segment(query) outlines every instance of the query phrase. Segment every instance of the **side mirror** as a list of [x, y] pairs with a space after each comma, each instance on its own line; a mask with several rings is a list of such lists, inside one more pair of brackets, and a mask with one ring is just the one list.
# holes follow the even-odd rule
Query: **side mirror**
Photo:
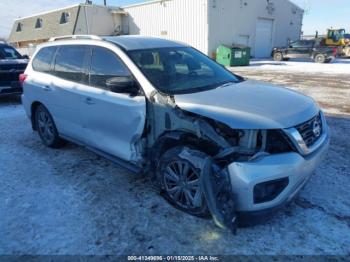
[[22, 59], [29, 59], [29, 56], [28, 55], [24, 55], [23, 54]]
[[106, 85], [108, 89], [112, 92], [117, 93], [124, 93], [134, 95], [136, 95], [138, 91], [135, 81], [132, 76], [120, 76], [116, 77], [110, 78], [106, 80]]

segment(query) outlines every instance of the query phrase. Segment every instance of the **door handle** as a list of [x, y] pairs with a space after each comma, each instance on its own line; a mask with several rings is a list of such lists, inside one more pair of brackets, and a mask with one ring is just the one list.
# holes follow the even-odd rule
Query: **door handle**
[[52, 89], [50, 86], [46, 85], [41, 88], [46, 91], [51, 91]]
[[89, 97], [85, 99], [85, 103], [89, 105], [91, 105], [95, 104], [94, 100], [91, 98]]

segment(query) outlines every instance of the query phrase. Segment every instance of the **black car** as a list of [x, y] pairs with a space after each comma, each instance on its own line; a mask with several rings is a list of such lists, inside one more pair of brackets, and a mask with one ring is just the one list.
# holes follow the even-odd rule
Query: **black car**
[[22, 94], [22, 89], [21, 85], [19, 81], [19, 75], [24, 72], [28, 63], [28, 56], [23, 56], [14, 48], [4, 43], [0, 43], [0, 95], [17, 94]]
[[316, 63], [325, 63], [329, 62], [336, 56], [337, 50], [334, 48], [321, 45], [321, 41], [316, 39], [314, 40], [301, 40], [295, 41], [290, 43], [288, 47], [278, 48], [274, 48], [272, 53], [272, 57], [273, 57], [275, 61], [279, 61], [288, 60], [291, 58], [309, 58], [313, 59]]

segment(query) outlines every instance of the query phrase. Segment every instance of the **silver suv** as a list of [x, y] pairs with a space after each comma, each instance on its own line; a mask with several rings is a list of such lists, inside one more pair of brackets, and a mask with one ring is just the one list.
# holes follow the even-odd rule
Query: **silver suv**
[[329, 143], [329, 133], [324, 115], [312, 99], [291, 90], [245, 79], [232, 73], [195, 49], [183, 44], [161, 39], [135, 36], [102, 37], [92, 36], [76, 36], [54, 39], [39, 47], [22, 77], [24, 90], [23, 104], [32, 126], [47, 147], [60, 147], [67, 140], [81, 145], [135, 172], [152, 174], [163, 196], [177, 208], [196, 216], [212, 216], [218, 225], [235, 230], [238, 221], [242, 224], [263, 218], [267, 213], [288, 203], [305, 184], [326, 153]]

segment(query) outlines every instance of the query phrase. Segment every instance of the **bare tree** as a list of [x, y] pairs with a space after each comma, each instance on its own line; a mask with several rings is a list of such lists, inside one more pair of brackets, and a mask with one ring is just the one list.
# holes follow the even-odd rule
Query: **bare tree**
[[311, 10], [312, 5], [311, 4], [310, 0], [304, 0], [304, 2], [302, 8], [303, 8], [305, 12], [304, 13], [305, 15], [309, 15]]

